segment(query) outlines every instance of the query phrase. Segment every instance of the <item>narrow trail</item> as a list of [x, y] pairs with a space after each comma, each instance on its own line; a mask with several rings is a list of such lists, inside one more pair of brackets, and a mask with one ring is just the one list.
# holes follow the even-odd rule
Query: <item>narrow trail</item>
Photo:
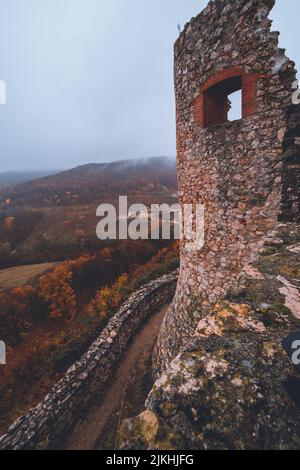
[[151, 360], [153, 348], [161, 326], [162, 321], [168, 308], [168, 305], [151, 317], [146, 324], [139, 329], [123, 356], [112, 380], [102, 395], [98, 397], [98, 402], [92, 405], [80, 423], [75, 427], [73, 431], [69, 436], [63, 448], [67, 450], [90, 450], [97, 449], [112, 450], [117, 447], [118, 435], [118, 430], [121, 420], [139, 413], [144, 409], [144, 403], [151, 386]]

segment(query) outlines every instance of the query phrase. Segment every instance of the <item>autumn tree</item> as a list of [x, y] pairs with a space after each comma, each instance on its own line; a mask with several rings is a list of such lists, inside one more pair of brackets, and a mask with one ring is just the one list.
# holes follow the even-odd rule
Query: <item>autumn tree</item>
[[4, 220], [4, 224], [5, 228], [7, 231], [11, 231], [13, 227], [15, 221], [15, 217], [11, 216], [7, 216]]
[[96, 295], [94, 297], [90, 302], [87, 308], [87, 312], [88, 316], [97, 316], [101, 318], [101, 319], [105, 319], [108, 313], [118, 308], [122, 302], [126, 293], [126, 289], [128, 285], [128, 276], [123, 273], [111, 287], [106, 286], [97, 291]]
[[112, 293], [111, 298], [111, 306], [114, 308], [118, 308], [123, 300], [127, 292], [128, 282], [128, 277], [126, 274], [122, 274], [118, 279], [111, 289]]
[[52, 271], [41, 277], [39, 282], [40, 296], [44, 301], [48, 303], [50, 311], [49, 316], [52, 318], [59, 318], [66, 317], [71, 318], [75, 315], [77, 306], [75, 293], [71, 285], [72, 281], [72, 273], [66, 264], [61, 264]]
[[0, 326], [1, 336], [10, 344], [14, 345], [18, 343], [25, 332], [28, 331], [35, 319], [33, 315], [36, 305], [36, 296], [35, 289], [31, 286], [23, 286], [0, 293]]

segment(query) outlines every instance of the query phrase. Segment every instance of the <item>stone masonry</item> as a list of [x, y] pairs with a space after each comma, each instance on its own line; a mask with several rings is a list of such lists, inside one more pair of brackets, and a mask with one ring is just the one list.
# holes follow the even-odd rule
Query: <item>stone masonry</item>
[[293, 365], [282, 346], [282, 339], [300, 330], [300, 225], [295, 223], [280, 223], [268, 239], [253, 263], [245, 268], [227, 296], [211, 308], [210, 313], [198, 323], [192, 336], [166, 370], [156, 381], [147, 399], [145, 409], [142, 413], [123, 422], [120, 433], [120, 448], [124, 450], [181, 450], [298, 450], [300, 446], [300, 373]]
[[[292, 104], [293, 83], [297, 77], [294, 65], [285, 55], [285, 51], [278, 47], [278, 32], [271, 32], [271, 20], [267, 17], [274, 5], [275, 0], [212, 0], [203, 11], [186, 26], [175, 45], [175, 81], [177, 120], [177, 152], [180, 204], [205, 204], [205, 245], [201, 251], [188, 251], [186, 239], [181, 242], [181, 265], [178, 286], [174, 301], [167, 314], [157, 343], [154, 358], [154, 369], [158, 374], [164, 370], [184, 345], [186, 339], [191, 337], [199, 321], [207, 315], [213, 305], [224, 297], [245, 266], [253, 260], [280, 219], [299, 221], [299, 194], [300, 168], [299, 145], [299, 119], [300, 107]], [[228, 122], [228, 96], [240, 88], [242, 93], [242, 119]]]
[[161, 309], [163, 305], [171, 300], [174, 294], [178, 273], [176, 272], [149, 283], [131, 296], [110, 321], [97, 339], [83, 357], [72, 366], [65, 375], [53, 388], [40, 404], [33, 408], [25, 415], [19, 418], [9, 429], [6, 435], [0, 437], [0, 450], [19, 450], [55, 448], [76, 423], [81, 414], [92, 401], [103, 389], [110, 379], [119, 359], [124, 352], [130, 340], [139, 326], [152, 314]]

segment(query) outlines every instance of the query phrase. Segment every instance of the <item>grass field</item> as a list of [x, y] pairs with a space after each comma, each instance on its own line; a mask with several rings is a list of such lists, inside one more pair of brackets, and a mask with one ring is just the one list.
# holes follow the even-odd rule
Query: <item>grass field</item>
[[0, 291], [3, 290], [19, 287], [29, 283], [42, 274], [47, 271], [55, 267], [59, 263], [55, 263], [46, 263], [30, 265], [21, 266], [0, 270]]

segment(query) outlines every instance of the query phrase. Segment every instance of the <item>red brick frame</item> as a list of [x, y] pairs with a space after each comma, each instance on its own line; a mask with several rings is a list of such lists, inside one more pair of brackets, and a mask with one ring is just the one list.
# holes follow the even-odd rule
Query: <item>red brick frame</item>
[[194, 110], [196, 123], [202, 127], [208, 127], [222, 124], [228, 121], [227, 97], [232, 93], [241, 89], [242, 91], [242, 117], [245, 118], [256, 112], [256, 105], [257, 83], [261, 75], [257, 74], [249, 74], [245, 73], [244, 69], [240, 67], [231, 67], [215, 74], [209, 78], [201, 88], [200, 92], [194, 101]]

